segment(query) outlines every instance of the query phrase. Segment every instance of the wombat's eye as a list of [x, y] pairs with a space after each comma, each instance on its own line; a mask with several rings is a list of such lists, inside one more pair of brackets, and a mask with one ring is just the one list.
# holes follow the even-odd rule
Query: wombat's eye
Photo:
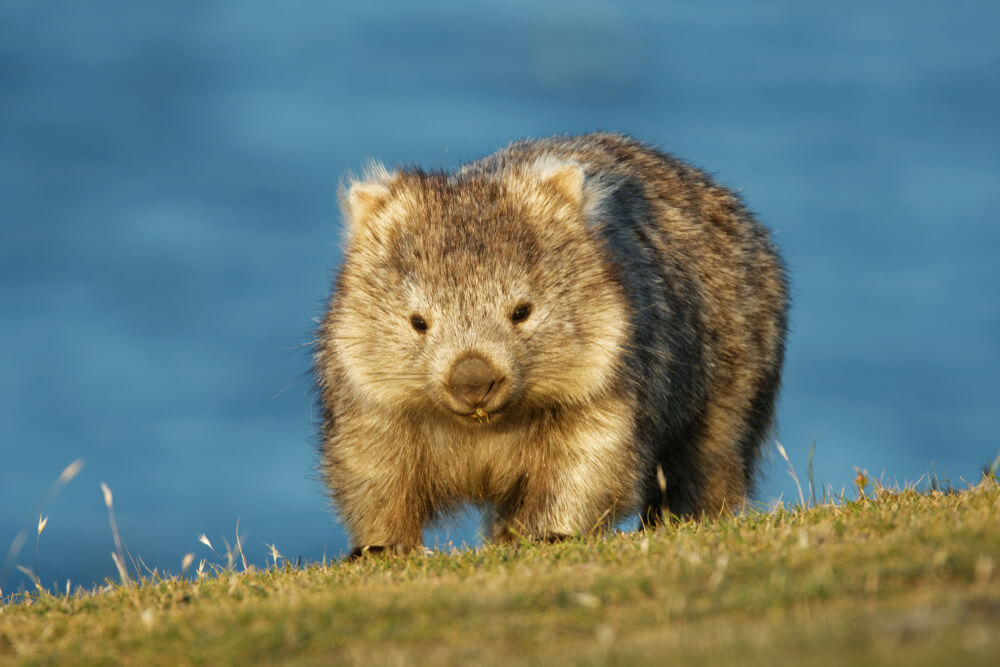
[[511, 315], [511, 321], [516, 324], [520, 323], [526, 320], [531, 313], [531, 304], [521, 304], [515, 309]]
[[426, 321], [420, 316], [416, 314], [413, 314], [410, 319], [410, 323], [415, 330], [421, 333], [427, 332], [428, 327]]

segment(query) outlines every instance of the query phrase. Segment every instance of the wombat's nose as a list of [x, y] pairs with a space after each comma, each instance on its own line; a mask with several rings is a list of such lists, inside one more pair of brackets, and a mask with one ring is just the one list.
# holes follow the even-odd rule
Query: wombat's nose
[[502, 380], [498, 372], [480, 356], [470, 356], [457, 363], [452, 369], [448, 379], [448, 387], [454, 398], [473, 409], [483, 405], [491, 392]]

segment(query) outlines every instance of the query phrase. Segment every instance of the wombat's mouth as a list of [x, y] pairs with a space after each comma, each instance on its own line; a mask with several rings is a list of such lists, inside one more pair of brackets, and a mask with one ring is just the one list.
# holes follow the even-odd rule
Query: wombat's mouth
[[492, 425], [506, 417], [506, 410], [500, 410], [506, 406], [498, 406], [497, 410], [487, 410], [481, 407], [471, 412], [465, 411], [459, 411], [449, 408], [448, 411], [455, 419], [461, 423], [468, 424], [474, 427]]
[[[481, 408], [478, 408], [468, 416], [473, 420], [480, 424], [489, 424], [491, 418], [490, 413]], [[496, 411], [493, 416], [494, 419], [501, 414]]]

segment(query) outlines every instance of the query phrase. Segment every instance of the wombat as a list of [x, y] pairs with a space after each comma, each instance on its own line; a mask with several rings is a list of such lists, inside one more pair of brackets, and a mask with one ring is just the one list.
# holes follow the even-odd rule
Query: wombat
[[450, 173], [373, 166], [340, 189], [346, 236], [344, 259], [315, 346], [315, 371], [322, 410], [321, 470], [356, 552], [387, 549], [403, 551], [420, 546], [425, 523], [470, 503], [485, 509], [487, 539], [556, 539], [614, 526], [621, 518], [638, 513], [643, 525], [658, 523], [663, 515], [710, 516], [741, 506], [750, 491], [761, 446], [771, 427], [782, 368], [788, 301], [785, 270], [771, 238], [735, 194], [680, 160], [618, 133], [521, 141]]

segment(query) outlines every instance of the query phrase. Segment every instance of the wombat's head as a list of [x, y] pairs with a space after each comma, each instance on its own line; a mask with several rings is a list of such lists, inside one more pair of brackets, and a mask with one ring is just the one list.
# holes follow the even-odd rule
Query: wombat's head
[[583, 169], [574, 163], [545, 159], [496, 174], [431, 174], [411, 170], [389, 173], [377, 165], [341, 191], [342, 206], [347, 229], [346, 253], [333, 304], [321, 334], [325, 347], [335, 356], [346, 390], [392, 410], [438, 411], [474, 425], [559, 405], [569, 407], [585, 403], [606, 390], [616, 371], [629, 322], [619, 280], [596, 238], [599, 188], [586, 186]]

